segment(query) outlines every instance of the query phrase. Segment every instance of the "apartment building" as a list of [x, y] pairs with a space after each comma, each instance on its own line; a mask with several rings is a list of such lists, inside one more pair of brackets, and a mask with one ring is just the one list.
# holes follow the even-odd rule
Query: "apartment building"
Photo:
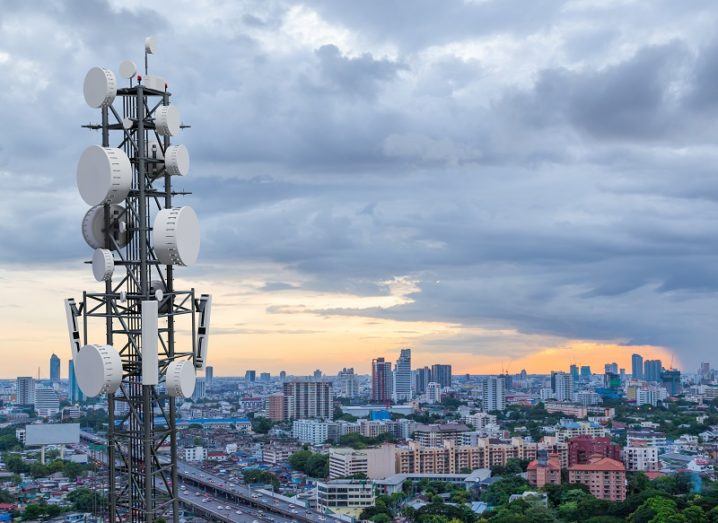
[[628, 471], [654, 471], [660, 469], [660, 464], [658, 456], [658, 448], [654, 446], [644, 445], [636, 446], [626, 446], [623, 450], [623, 460]]
[[569, 467], [569, 483], [579, 483], [587, 486], [591, 494], [600, 499], [608, 500], [613, 502], [626, 500], [626, 469], [623, 463], [617, 460], [605, 457], [591, 459], [588, 463], [582, 464], [574, 464]]

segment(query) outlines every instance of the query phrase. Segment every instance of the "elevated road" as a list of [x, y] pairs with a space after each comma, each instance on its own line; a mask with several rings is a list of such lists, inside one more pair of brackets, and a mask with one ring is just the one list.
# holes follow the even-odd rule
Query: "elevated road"
[[[285, 497], [257, 491], [245, 486], [227, 481], [221, 477], [181, 461], [178, 465], [178, 476], [182, 482], [179, 492], [180, 501], [193, 511], [219, 521], [256, 523], [269, 522], [326, 522], [335, 523], [343, 521], [335, 516], [325, 514], [288, 501]], [[106, 438], [81, 430], [80, 439], [97, 444], [106, 445]]]

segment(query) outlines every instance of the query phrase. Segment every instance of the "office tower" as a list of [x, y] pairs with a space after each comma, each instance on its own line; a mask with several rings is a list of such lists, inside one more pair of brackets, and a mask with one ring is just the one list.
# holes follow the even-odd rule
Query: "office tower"
[[431, 370], [431, 381], [439, 383], [442, 388], [447, 387], [451, 387], [452, 383], [452, 366], [445, 364], [433, 364]]
[[428, 384], [431, 380], [431, 369], [425, 366], [425, 367], [417, 369], [413, 371], [414, 385], [414, 390], [417, 395], [425, 393]]
[[34, 405], [35, 401], [35, 380], [31, 377], [18, 377], [16, 381], [16, 404], [21, 405]]
[[314, 380], [315, 379], [320, 379], [322, 376], [322, 372], [320, 369], [316, 369], [313, 373]]
[[196, 378], [195, 389], [191, 397], [195, 401], [205, 398], [206, 394], [206, 383], [205, 378]]
[[265, 382], [269, 382], [271, 379], [271, 374], [268, 372], [262, 372], [260, 375], [260, 381]]
[[632, 377], [635, 379], [643, 379], [644, 375], [643, 370], [643, 357], [638, 354], [633, 354], [631, 359], [632, 365]]
[[662, 372], [661, 376], [661, 380], [669, 395], [674, 396], [681, 394], [682, 392], [681, 374], [679, 370], [666, 370]]
[[391, 363], [387, 361], [382, 357], [372, 360], [372, 379], [371, 400], [375, 402], [389, 402], [392, 397], [393, 379], [391, 367]]
[[699, 370], [699, 374], [701, 378], [705, 379], [709, 378], [711, 373], [710, 364], [709, 362], [702, 362], [700, 365]]
[[620, 389], [622, 385], [622, 380], [620, 374], [608, 372], [604, 374], [604, 387], [609, 389], [616, 390]]
[[294, 381], [283, 384], [283, 392], [286, 399], [285, 413], [286, 419], [311, 419], [315, 418], [324, 419], [333, 419], [333, 390], [331, 382], [317, 381]]
[[286, 371], [282, 370], [279, 374], [280, 380], [283, 381], [285, 380], [287, 375]]
[[618, 364], [614, 362], [612, 363], [606, 363], [604, 366], [604, 374], [614, 374], [619, 375], [619, 371]]
[[503, 411], [506, 407], [506, 397], [505, 382], [503, 377], [490, 376], [484, 379], [482, 384], [483, 412]]
[[212, 386], [213, 378], [213, 367], [208, 365], [205, 369], [205, 382], [207, 387], [211, 387]]
[[660, 382], [661, 380], [662, 363], [661, 360], [646, 360], [644, 363], [644, 380], [651, 382]]
[[590, 366], [581, 366], [580, 371], [580, 377], [582, 381], [590, 381], [592, 374]]
[[579, 370], [577, 365], [573, 364], [570, 367], [569, 372], [572, 378], [574, 389], [577, 385], [579, 380]]
[[69, 380], [68, 389], [68, 398], [71, 403], [78, 403], [84, 401], [84, 395], [79, 387], [76, 377], [74, 369], [74, 362], [70, 358], [68, 366], [68, 382]]
[[553, 393], [558, 401], [571, 401], [574, 389], [573, 377], [570, 373], [560, 372], [552, 372], [551, 381]]
[[251, 382], [255, 382], [256, 378], [256, 371], [254, 370], [247, 370], [245, 373], [245, 381]]
[[59, 398], [56, 392], [53, 388], [42, 386], [37, 386], [35, 390], [35, 398], [34, 405], [38, 416], [45, 417], [49, 417], [59, 413], [59, 407], [60, 405]]
[[406, 401], [411, 400], [412, 396], [411, 377], [411, 348], [401, 349], [399, 358], [397, 360], [393, 377], [393, 400], [396, 402]]
[[50, 358], [50, 378], [53, 383], [58, 383], [60, 380], [60, 368], [61, 364], [60, 359], [54, 352]]
[[358, 385], [356, 376], [353, 368], [343, 368], [337, 375], [337, 395], [346, 398], [355, 398], [358, 394]]

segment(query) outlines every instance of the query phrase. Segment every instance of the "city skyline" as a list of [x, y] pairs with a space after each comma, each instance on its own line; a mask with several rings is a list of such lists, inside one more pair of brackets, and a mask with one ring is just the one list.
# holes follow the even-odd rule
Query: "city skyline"
[[[703, 1], [693, 5], [634, 3], [607, 6], [558, 2], [548, 9], [534, 4], [516, 16], [515, 7], [487, 2], [449, 2], [443, 11], [421, 1], [411, 10], [374, 3], [363, 9], [345, 3], [247, 2], [216, 6], [211, 17], [202, 7], [186, 1], [169, 17], [161, 2], [95, 2], [81, 10], [75, 2], [60, 1], [39, 9], [25, 1], [4, 6], [0, 70], [9, 83], [0, 100], [4, 119], [21, 125], [0, 130], [2, 177], [14, 185], [2, 198], [0, 280], [6, 305], [0, 320], [12, 356], [2, 370], [4, 377], [35, 374], [51, 352], [68, 356], [61, 299], [94, 284], [83, 262], [91, 253], [76, 230], [85, 209], [75, 196], [74, 171], [88, 134], [76, 124], [94, 118], [77, 93], [89, 63], [113, 68], [138, 52], [135, 42], [153, 33], [162, 49], [154, 70], [170, 79], [188, 124], [217, 134], [187, 133], [194, 173], [182, 181], [183, 189], [194, 192], [205, 239], [198, 265], [184, 272], [177, 283], [191, 282], [214, 295], [212, 361], [219, 375], [237, 374], [248, 367], [305, 372], [319, 360], [335, 370], [349, 364], [366, 373], [369, 357], [411, 345], [417, 364], [428, 364], [435, 353], [462, 372], [497, 373], [503, 368], [525, 367], [547, 372], [556, 358], [599, 366], [592, 353], [601, 353], [626, 368], [634, 351], [691, 370], [711, 354], [717, 330], [710, 317], [717, 304], [711, 261], [714, 257], [712, 179], [714, 128], [713, 77], [715, 9]], [[147, 20], [139, 36], [121, 30], [128, 20]], [[423, 20], [436, 18], [432, 31], [422, 31]], [[28, 100], [35, 109], [33, 120], [26, 117]]]
[[[574, 368], [578, 371], [578, 366], [592, 368], [592, 374], [603, 374], [599, 369], [607, 369], [615, 365], [617, 370], [623, 370], [626, 376], [634, 377], [631, 367], [627, 367], [614, 361], [608, 361], [602, 356], [596, 358], [601, 364], [588, 364], [584, 361], [579, 361], [578, 365], [573, 363], [567, 364], [565, 368], [555, 365], [546, 370], [537, 370], [523, 367], [514, 369], [505, 367], [493, 372], [463, 372], [455, 368], [452, 363], [436, 364], [434, 360], [427, 360], [427, 364], [413, 362], [414, 349], [410, 347], [400, 347], [396, 352], [397, 362], [404, 352], [409, 351], [409, 368], [412, 374], [425, 368], [431, 373], [432, 367], [450, 367], [452, 376], [460, 376], [465, 374], [483, 376], [500, 376], [506, 374], [517, 375], [524, 371], [528, 374], [548, 376], [557, 373], [572, 375]], [[291, 377], [312, 377], [317, 378], [317, 373], [321, 372], [321, 376], [341, 376], [343, 371], [347, 371], [347, 366], [338, 368], [335, 373], [332, 369], [318, 368], [313, 363], [307, 365], [307, 372], [291, 372], [285, 367], [275, 370], [268, 370], [264, 368], [245, 368], [234, 374], [215, 374], [213, 366], [207, 366], [210, 382], [214, 377], [223, 378], [242, 378], [248, 381], [261, 381], [262, 375], [267, 374], [274, 378], [284, 375]], [[631, 365], [637, 355], [648, 365], [655, 363], [662, 364], [662, 368], [668, 370], [673, 369], [690, 374], [700, 374], [704, 365], [713, 366], [712, 362], [701, 362], [697, 369], [689, 369], [678, 367], [669, 360], [661, 360], [660, 356], [654, 359], [643, 358], [643, 354], [632, 353], [628, 361]], [[387, 376], [392, 377], [391, 388], [389, 396], [393, 398], [395, 383], [395, 367], [392, 363], [392, 351], [387, 351], [388, 356], [377, 357], [392, 366]], [[43, 381], [52, 381], [51, 375], [52, 357], [47, 366], [39, 368], [40, 374], [36, 374], [29, 377]], [[70, 358], [64, 360], [60, 358], [60, 364], [64, 371], [60, 375], [61, 380], [68, 381], [72, 366]], [[361, 362], [355, 367], [360, 369], [357, 375], [372, 376], [372, 362], [370, 361], [365, 372], [361, 372], [362, 366]], [[0, 376], [0, 379], [10, 380], [22, 375], [21, 373], [14, 376]], [[410, 381], [412, 392], [415, 388], [413, 375]], [[640, 379], [644, 379], [646, 373], [642, 370]], [[656, 372], [660, 373], [660, 368], [652, 373], [657, 376]]]

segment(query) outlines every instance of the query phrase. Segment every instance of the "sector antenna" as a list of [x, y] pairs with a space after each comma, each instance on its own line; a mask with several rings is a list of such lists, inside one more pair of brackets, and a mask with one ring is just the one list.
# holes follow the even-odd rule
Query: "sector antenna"
[[[111, 67], [91, 67], [85, 78], [82, 92], [89, 107], [99, 110], [100, 122], [82, 126], [101, 132], [101, 144], [89, 145], [79, 155], [75, 178], [79, 194], [88, 207], [79, 228], [87, 244], [88, 271], [100, 287], [82, 292], [82, 298], [64, 300], [71, 353], [80, 388], [88, 397], [105, 396], [108, 410], [108, 521], [150, 522], [161, 518], [179, 522], [177, 462], [176, 401], [193, 394], [197, 370], [206, 366], [211, 296], [175, 287], [174, 268], [194, 265], [200, 252], [200, 220], [190, 205], [177, 205], [176, 198], [190, 194], [174, 189], [174, 181], [190, 175], [189, 149], [180, 143], [170, 143], [184, 132], [179, 105], [171, 104], [172, 96], [165, 78], [147, 73], [148, 55], [157, 53], [154, 37], [145, 39], [145, 75], [139, 75], [134, 61], [124, 60], [119, 64], [117, 76]], [[159, 455], [159, 448], [170, 448], [169, 459]]]

